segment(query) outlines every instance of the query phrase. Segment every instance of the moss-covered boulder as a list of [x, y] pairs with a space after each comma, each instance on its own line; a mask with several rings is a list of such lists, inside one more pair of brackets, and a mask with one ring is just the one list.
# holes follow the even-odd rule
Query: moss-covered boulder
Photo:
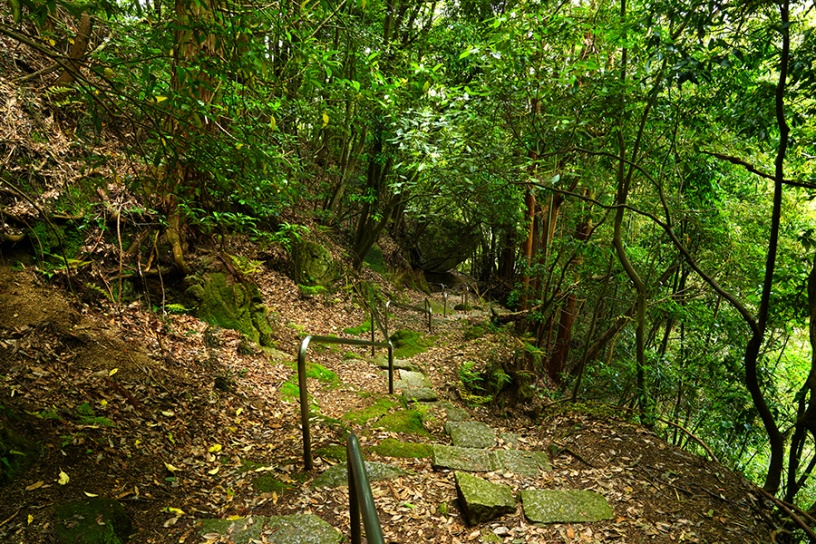
[[191, 279], [185, 293], [188, 303], [193, 305], [197, 317], [215, 326], [237, 330], [254, 342], [266, 346], [273, 346], [273, 331], [268, 320], [267, 311], [257, 286], [251, 283], [238, 281], [233, 276], [218, 272]]
[[294, 281], [299, 284], [309, 286], [321, 286], [329, 288], [338, 277], [340, 269], [329, 251], [318, 243], [311, 241], [302, 240], [295, 247], [293, 253]]
[[480, 242], [481, 237], [479, 228], [453, 219], [439, 216], [434, 218], [432, 222], [418, 226], [418, 231], [412, 238], [414, 246], [411, 253], [414, 266], [425, 271], [435, 273], [445, 272], [454, 268], [469, 257]]
[[68, 502], [56, 506], [54, 511], [55, 517], [55, 543], [60, 544], [123, 544], [127, 541], [132, 531], [132, 523], [130, 518], [121, 503], [110, 499], [96, 497], [90, 499]]

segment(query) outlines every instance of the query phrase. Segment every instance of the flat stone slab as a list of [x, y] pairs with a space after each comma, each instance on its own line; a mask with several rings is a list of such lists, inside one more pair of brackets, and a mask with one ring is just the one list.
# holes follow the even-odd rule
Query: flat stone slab
[[487, 425], [477, 421], [448, 421], [445, 426], [445, 430], [450, 436], [454, 446], [470, 448], [488, 448], [496, 445], [496, 431]]
[[427, 388], [415, 388], [410, 387], [403, 389], [402, 395], [408, 400], [415, 400], [421, 402], [434, 402], [438, 400], [438, 395], [433, 389]]
[[604, 497], [592, 491], [584, 490], [521, 490], [521, 498], [525, 516], [533, 523], [570, 523], [599, 521], [613, 518], [613, 512], [611, 507]]
[[[347, 481], [348, 477], [346, 463], [341, 463], [331, 467], [326, 470], [311, 483], [312, 487], [338, 487], [348, 485]], [[403, 470], [387, 464], [374, 462], [365, 461], [364, 464], [369, 481], [391, 479], [408, 473]]]
[[[399, 370], [404, 370], [415, 371], [417, 367], [408, 360], [395, 358], [393, 362], [393, 368]], [[378, 357], [373, 360], [377, 365], [380, 369], [387, 370], [388, 368], [388, 361], [387, 357]]]
[[432, 389], [432, 385], [428, 378], [421, 372], [406, 370], [399, 370], [399, 378], [394, 385], [395, 389], [416, 388], [425, 388]]
[[467, 421], [471, 420], [470, 416], [467, 411], [462, 408], [457, 407], [457, 406], [446, 406], [446, 417], [448, 422], [458, 422]]
[[494, 471], [500, 468], [495, 455], [491, 451], [475, 448], [467, 448], [437, 444], [432, 445], [432, 466], [436, 469], [444, 469], [461, 470], [475, 472], [485, 472]]
[[235, 544], [251, 544], [255, 542], [267, 542], [277, 544], [336, 544], [342, 541], [343, 536], [339, 531], [317, 516], [306, 514], [281, 516], [255, 516], [240, 518], [232, 520], [222, 519], [208, 519], [200, 520], [199, 534], [202, 538], [223, 536]]
[[534, 477], [538, 476], [540, 472], [544, 471], [548, 472], [552, 471], [552, 467], [545, 452], [537, 451], [507, 450], [498, 450], [494, 452], [503, 470], [512, 472], [522, 476], [530, 477]]
[[465, 472], [455, 472], [456, 485], [460, 506], [468, 524], [474, 525], [492, 520], [505, 514], [516, 512], [516, 501], [511, 488], [507, 485], [495, 484], [483, 479]]
[[513, 472], [521, 476], [530, 477], [538, 476], [542, 471], [551, 471], [552, 468], [545, 452], [514, 450], [501, 450], [493, 451], [477, 448], [470, 448], [433, 444], [432, 449], [432, 466], [436, 469], [447, 469], [474, 472], [505, 471]]

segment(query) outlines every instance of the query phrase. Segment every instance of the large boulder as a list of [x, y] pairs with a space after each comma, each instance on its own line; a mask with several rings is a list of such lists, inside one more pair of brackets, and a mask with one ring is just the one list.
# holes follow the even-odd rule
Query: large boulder
[[294, 281], [300, 285], [330, 287], [339, 275], [340, 269], [329, 251], [318, 243], [312, 241], [300, 240], [293, 249]]
[[188, 279], [189, 285], [185, 292], [188, 303], [194, 306], [196, 316], [214, 326], [238, 330], [255, 343], [265, 346], [273, 346], [272, 329], [268, 320], [267, 311], [258, 288], [255, 284], [238, 281], [232, 275], [216, 272]]
[[418, 229], [419, 235], [413, 237], [412, 260], [412, 265], [429, 273], [443, 273], [452, 269], [469, 258], [480, 243], [480, 232], [478, 228], [453, 219], [443, 218], [436, 218], [432, 223], [426, 224]]

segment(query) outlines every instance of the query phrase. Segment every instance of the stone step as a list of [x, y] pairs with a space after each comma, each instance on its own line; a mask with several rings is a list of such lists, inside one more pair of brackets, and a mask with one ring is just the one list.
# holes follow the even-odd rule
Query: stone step
[[590, 522], [613, 519], [613, 512], [611, 507], [603, 496], [595, 492], [587, 490], [546, 490], [531, 489], [521, 491], [521, 498], [525, 516], [533, 523], [567, 523]]
[[257, 542], [266, 542], [276, 544], [337, 544], [344, 538], [339, 531], [317, 516], [309, 514], [297, 514], [282, 516], [252, 516], [233, 519], [203, 519], [198, 521], [198, 532], [205, 542], [214, 541], [227, 541], [236, 544], [251, 544]]
[[454, 446], [470, 448], [489, 448], [496, 445], [496, 431], [492, 428], [485, 424], [477, 421], [448, 421], [445, 426], [445, 430], [450, 436]]
[[500, 450], [492, 451], [476, 448], [467, 448], [434, 444], [432, 448], [432, 466], [436, 469], [445, 469], [475, 472], [511, 472], [526, 477], [535, 477], [543, 471], [550, 472], [552, 468], [547, 457], [546, 453], [537, 451], [509, 450]]
[[423, 388], [432, 389], [433, 387], [429, 379], [421, 372], [406, 370], [399, 370], [398, 374], [398, 378], [395, 382], [394, 386], [396, 390], [410, 388]]
[[465, 472], [455, 472], [455, 479], [459, 503], [467, 523], [473, 525], [489, 521], [505, 514], [516, 512], [516, 502], [515, 497], [509, 485], [495, 484], [483, 479]]
[[[330, 467], [317, 477], [312, 483], [312, 487], [336, 487], [348, 485], [347, 465], [345, 462]], [[407, 474], [407, 472], [397, 467], [382, 463], [365, 461], [364, 465], [369, 481], [385, 480], [395, 478], [402, 475]]]

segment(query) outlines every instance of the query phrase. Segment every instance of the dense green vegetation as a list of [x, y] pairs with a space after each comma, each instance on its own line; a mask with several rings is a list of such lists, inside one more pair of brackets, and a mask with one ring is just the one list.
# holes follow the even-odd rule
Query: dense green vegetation
[[[19, 243], [27, 235], [46, 275], [92, 267], [99, 256], [85, 240], [106, 237], [118, 246], [113, 275], [94, 271], [88, 284], [119, 303], [126, 294], [122, 278], [139, 275], [157, 261], [189, 275], [194, 248], [239, 235], [259, 246], [289, 251], [316, 226], [343, 239], [356, 268], [375, 250], [377, 266], [411, 265], [411, 277], [440, 273], [453, 266], [472, 276], [480, 293], [499, 299], [516, 311], [508, 317], [526, 347], [502, 365], [501, 376], [558, 384], [557, 392], [525, 382], [525, 391], [622, 405], [684, 447], [698, 448], [690, 433], [704, 440], [725, 464], [742, 470], [778, 497], [816, 512], [816, 489], [810, 479], [816, 460], [816, 236], [812, 200], [816, 190], [816, 45], [814, 4], [800, 1], [702, 2], [680, 0], [617, 2], [352, 0], [224, 2], [183, 0], [122, 3], [69, 0], [10, 0], [0, 5], [0, 38], [24, 51], [32, 70], [13, 79], [17, 100], [32, 111], [34, 95], [71, 142], [59, 160], [72, 161], [81, 175], [59, 180], [55, 199], [52, 178], [42, 172], [58, 158], [35, 154], [32, 147], [0, 141], [0, 215], [13, 229], [0, 231], [3, 244]], [[401, 259], [387, 258], [375, 243], [386, 235], [396, 242]], [[48, 142], [48, 126], [25, 131], [31, 142]], [[442, 257], [433, 253], [442, 239], [456, 242]], [[32, 203], [30, 217], [13, 206]]]

